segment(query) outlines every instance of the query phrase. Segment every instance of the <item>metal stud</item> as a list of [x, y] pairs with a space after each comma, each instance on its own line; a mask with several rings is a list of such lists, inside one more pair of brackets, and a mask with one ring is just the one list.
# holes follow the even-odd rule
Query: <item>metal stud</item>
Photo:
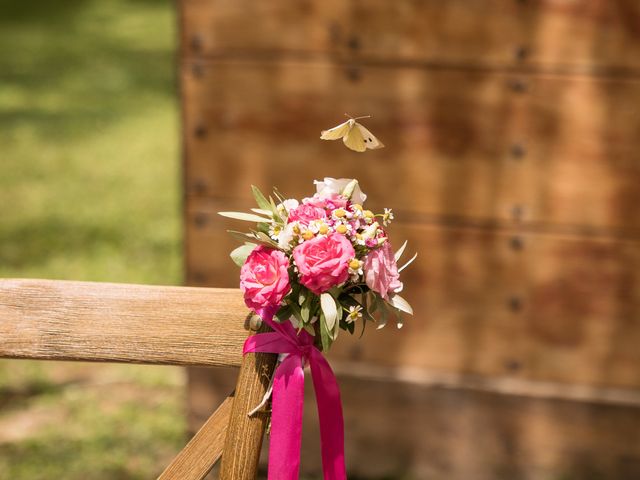
[[523, 249], [524, 245], [524, 243], [522, 237], [516, 235], [511, 237], [509, 242], [510, 246], [513, 250], [519, 251]]
[[522, 310], [523, 304], [522, 298], [516, 295], [514, 295], [508, 298], [508, 305], [509, 309], [513, 312], [518, 312]]
[[513, 158], [518, 160], [522, 158], [526, 155], [526, 150], [524, 146], [522, 144], [516, 143], [517, 144], [513, 144], [510, 148], [510, 153]]

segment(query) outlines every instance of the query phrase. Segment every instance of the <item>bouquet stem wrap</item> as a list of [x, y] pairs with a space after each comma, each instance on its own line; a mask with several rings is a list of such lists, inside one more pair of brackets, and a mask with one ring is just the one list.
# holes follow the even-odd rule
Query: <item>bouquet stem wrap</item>
[[268, 479], [273, 480], [297, 480], [299, 475], [304, 395], [304, 367], [307, 361], [310, 366], [316, 396], [320, 427], [323, 471], [325, 480], [346, 480], [344, 453], [344, 427], [339, 388], [336, 378], [329, 364], [320, 351], [313, 343], [314, 337], [304, 330], [298, 333], [288, 321], [280, 324], [273, 321], [271, 312], [261, 312], [261, 318], [275, 331], [251, 336], [245, 341], [243, 353], [254, 352], [288, 354], [276, 370], [274, 374]]

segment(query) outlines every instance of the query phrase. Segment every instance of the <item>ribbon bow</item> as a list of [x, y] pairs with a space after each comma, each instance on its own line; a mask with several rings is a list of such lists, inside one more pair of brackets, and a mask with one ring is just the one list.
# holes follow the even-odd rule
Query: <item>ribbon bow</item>
[[304, 366], [308, 362], [310, 366], [317, 404], [320, 427], [323, 471], [325, 480], [346, 480], [346, 474], [344, 456], [344, 428], [340, 394], [337, 381], [329, 364], [320, 351], [313, 343], [314, 337], [304, 330], [298, 334], [295, 328], [288, 321], [281, 324], [274, 322], [268, 315], [261, 315], [263, 319], [274, 331], [251, 336], [245, 341], [243, 353], [254, 352], [288, 354], [276, 369], [274, 374], [268, 480], [297, 480], [299, 473], [302, 432], [302, 420], [304, 397]]

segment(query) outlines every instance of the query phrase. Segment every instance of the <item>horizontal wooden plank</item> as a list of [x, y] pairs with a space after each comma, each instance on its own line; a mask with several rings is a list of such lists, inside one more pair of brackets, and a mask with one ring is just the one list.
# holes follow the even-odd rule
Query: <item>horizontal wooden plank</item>
[[242, 358], [242, 346], [247, 335], [244, 325], [248, 313], [238, 289], [215, 289], [40, 280], [2, 279], [0, 285], [0, 357], [52, 360], [108, 361], [115, 362], [210, 366], [239, 366]]
[[310, 0], [293, 5], [285, 0], [262, 1], [254, 0], [219, 1], [201, 0], [181, 0], [182, 56], [209, 56], [255, 54], [277, 56], [318, 57], [337, 60], [369, 60], [393, 62], [429, 62], [434, 64], [501, 67], [519, 65], [570, 71], [627, 70], [640, 68], [640, 6], [635, 0], [580, 0], [576, 1], [552, 0], [540, 2], [490, 0], [451, 0], [447, 1], [379, 0]]
[[[335, 345], [331, 354], [337, 359], [391, 367], [414, 367], [437, 371], [490, 376], [510, 375], [518, 378], [595, 386], [640, 387], [640, 260], [640, 242], [524, 233], [471, 228], [447, 228], [397, 223], [390, 228], [391, 239], [397, 245], [408, 238], [410, 251], [419, 251], [418, 261], [403, 273], [407, 297], [414, 307], [415, 317], [406, 319], [404, 329], [398, 330], [392, 325], [381, 331], [369, 330], [362, 341], [344, 334]], [[190, 198], [187, 214], [187, 257], [188, 281], [194, 285], [235, 286], [238, 282], [238, 268], [219, 252], [231, 251], [236, 243], [224, 230], [243, 228], [242, 224], [217, 216], [214, 212], [238, 207], [239, 203]]]
[[[359, 178], [374, 207], [392, 206], [406, 222], [426, 218], [522, 223], [544, 230], [604, 231], [621, 236], [640, 238], [640, 218], [635, 208], [640, 202], [640, 164], [637, 153], [640, 149], [640, 81], [604, 80], [558, 76], [538, 76], [521, 83], [516, 75], [423, 70], [408, 68], [362, 68], [355, 82], [341, 68], [325, 64], [274, 64], [254, 62], [214, 62], [194, 69], [192, 64], [183, 65], [182, 76], [187, 194], [223, 198], [250, 198], [249, 184], [256, 184], [268, 191], [274, 184], [293, 197], [310, 194], [313, 179], [327, 176]], [[339, 142], [319, 141], [319, 131], [343, 121], [342, 112], [374, 115], [365, 123], [388, 147], [361, 155], [347, 149]]]
[[[440, 384], [408, 382], [363, 376], [341, 374], [339, 365], [332, 363], [338, 374], [345, 419], [346, 462], [350, 475], [366, 478], [400, 478], [470, 480], [496, 480], [530, 478], [543, 480], [600, 478], [605, 479], [634, 479], [640, 476], [640, 407], [615, 403], [560, 399], [556, 396], [530, 396]], [[315, 406], [305, 408], [302, 461], [303, 474], [321, 477], [320, 468], [318, 421]], [[237, 373], [230, 369], [209, 370], [210, 382], [205, 384], [202, 377], [197, 384], [190, 383], [190, 398], [214, 398], [225, 389]], [[190, 428], [196, 429], [207, 417], [206, 413], [191, 418]], [[307, 384], [306, 399], [313, 402], [311, 385]]]

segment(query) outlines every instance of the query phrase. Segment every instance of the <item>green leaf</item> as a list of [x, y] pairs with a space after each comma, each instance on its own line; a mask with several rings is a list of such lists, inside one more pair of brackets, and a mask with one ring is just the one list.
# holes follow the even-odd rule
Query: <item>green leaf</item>
[[234, 263], [240, 267], [242, 267], [246, 261], [247, 258], [251, 252], [255, 249], [257, 245], [253, 243], [245, 243], [245, 244], [233, 250], [230, 254], [230, 256]]
[[253, 231], [254, 235], [263, 243], [271, 246], [275, 248], [278, 248], [278, 244], [265, 233], [260, 231]]
[[253, 222], [257, 223], [266, 222], [271, 222], [271, 219], [266, 218], [254, 214], [241, 212], [218, 212], [218, 214], [224, 217], [230, 218], [238, 220]]
[[353, 334], [355, 329], [355, 322], [345, 322], [345, 329], [351, 334]]
[[321, 309], [325, 317], [327, 328], [329, 332], [333, 332], [336, 322], [338, 318], [338, 313], [336, 303], [333, 297], [328, 293], [321, 293], [320, 299]]
[[252, 185], [251, 187], [253, 195], [258, 205], [261, 209], [272, 211], [272, 206], [266, 198], [262, 193], [258, 187]]
[[271, 217], [273, 213], [271, 210], [272, 209], [267, 210], [256, 208], [252, 208], [251, 211], [257, 214], [269, 217]]
[[300, 307], [298, 306], [296, 302], [292, 298], [292, 303], [289, 304], [290, 307], [293, 315], [299, 323], [301, 325], [305, 324], [304, 323], [301, 313]]
[[248, 233], [240, 232], [232, 230], [227, 230], [228, 233], [234, 237], [244, 242], [257, 243], [266, 245], [270, 247], [274, 247], [273, 242], [266, 242], [262, 240], [256, 236], [252, 233]]
[[324, 352], [327, 352], [331, 346], [332, 340], [326, 325], [326, 319], [324, 318], [324, 314], [321, 313], [319, 321], [320, 321], [320, 332], [322, 348]]
[[280, 324], [281, 323], [287, 320], [291, 317], [292, 313], [292, 309], [291, 308], [288, 304], [281, 307], [276, 314], [276, 317]]

